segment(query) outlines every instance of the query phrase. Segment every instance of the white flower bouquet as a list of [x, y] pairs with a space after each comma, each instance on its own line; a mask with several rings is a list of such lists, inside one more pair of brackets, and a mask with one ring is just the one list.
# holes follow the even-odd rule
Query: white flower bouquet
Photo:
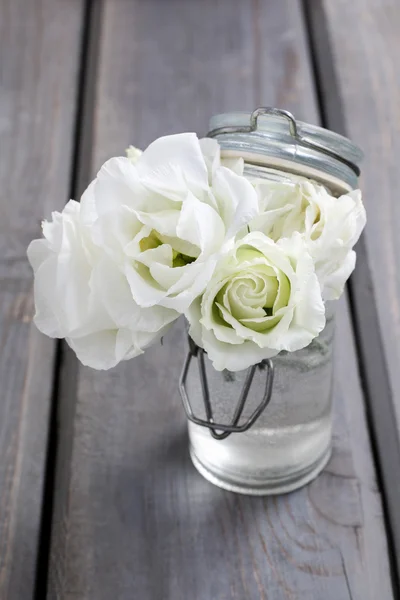
[[216, 370], [242, 370], [284, 350], [291, 352], [306, 347], [325, 327], [325, 301], [338, 299], [355, 265], [354, 246], [365, 224], [366, 218], [359, 190], [335, 198], [323, 185], [296, 176], [281, 182], [246, 178], [243, 174], [243, 159], [222, 160], [218, 143], [208, 138], [199, 140], [193, 132], [158, 138], [143, 153], [131, 147], [125, 157], [113, 158], [104, 164], [82, 196], [80, 203], [70, 200], [62, 213], [54, 212], [51, 221], [43, 223], [43, 239], [35, 240], [29, 245], [28, 256], [34, 271], [35, 323], [42, 332], [53, 338], [65, 338], [82, 363], [96, 369], [108, 369], [140, 354], [163, 335], [174, 320], [182, 314], [188, 319], [193, 340], [206, 351]]

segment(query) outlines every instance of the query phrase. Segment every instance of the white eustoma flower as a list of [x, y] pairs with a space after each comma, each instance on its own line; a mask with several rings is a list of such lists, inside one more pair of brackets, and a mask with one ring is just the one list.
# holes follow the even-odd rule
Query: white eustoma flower
[[300, 232], [303, 236], [308, 250], [313, 258], [317, 275], [321, 286], [324, 300], [338, 299], [343, 292], [345, 283], [355, 266], [356, 254], [352, 249], [359, 237], [366, 223], [366, 216], [359, 189], [335, 198], [323, 186], [299, 177], [291, 181], [277, 182], [257, 180], [254, 184], [259, 196], [260, 213], [250, 224], [250, 231], [261, 231], [276, 241], [282, 238], [289, 237], [295, 232]]
[[134, 301], [142, 307], [164, 307], [183, 313], [197, 296], [202, 293], [214, 270], [219, 253], [235, 234], [258, 213], [257, 195], [252, 185], [242, 176], [221, 164], [218, 144], [210, 140], [200, 143], [193, 132], [159, 138], [141, 154], [134, 153], [134, 158], [113, 158], [104, 164], [97, 176], [81, 198], [84, 222], [93, 230], [93, 239], [126, 278]]
[[220, 260], [203, 296], [193, 303], [187, 314], [190, 325], [190, 335], [198, 345], [205, 349], [216, 370], [226, 369], [237, 372], [285, 350], [294, 351], [307, 346], [325, 327], [325, 309], [313, 263], [300, 234], [275, 242], [260, 232], [253, 232], [243, 238]]
[[80, 221], [80, 204], [71, 200], [61, 213], [53, 212], [52, 221], [43, 223], [44, 239], [34, 240], [28, 248], [28, 257], [35, 273], [34, 290], [36, 312], [34, 320], [39, 330], [52, 338], [65, 338], [83, 364], [98, 369], [108, 369], [120, 362], [138, 355], [150, 344], [163, 334], [166, 325], [177, 317], [177, 313], [161, 307], [152, 310], [139, 308], [132, 298], [127, 281], [105, 254], [100, 251], [92, 242], [89, 229]]

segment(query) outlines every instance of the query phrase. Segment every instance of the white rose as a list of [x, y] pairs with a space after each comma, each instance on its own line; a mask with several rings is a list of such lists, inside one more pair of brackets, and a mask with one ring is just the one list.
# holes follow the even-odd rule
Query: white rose
[[[210, 139], [200, 143], [195, 134], [185, 133], [161, 138], [152, 143], [142, 154], [134, 153], [134, 158], [114, 158], [106, 162], [82, 197], [82, 212], [85, 223], [92, 229], [94, 241], [118, 267], [128, 281], [133, 299], [142, 307], [162, 306], [183, 313], [197, 296], [202, 293], [213, 272], [219, 254], [224, 246], [258, 211], [257, 195], [252, 185], [243, 177], [221, 164], [218, 144]], [[241, 164], [235, 163], [234, 167], [239, 168]]]
[[190, 325], [190, 335], [198, 345], [205, 349], [216, 370], [226, 369], [236, 371], [244, 369], [284, 350], [295, 351], [308, 345], [325, 326], [325, 309], [312, 260], [300, 235], [295, 233], [292, 237], [276, 243], [259, 231], [245, 236], [220, 260], [203, 296], [194, 302], [187, 314]]
[[108, 369], [120, 362], [141, 354], [144, 348], [162, 335], [167, 324], [178, 316], [174, 311], [159, 307], [150, 310], [139, 308], [132, 298], [127, 281], [111, 262], [108, 257], [94, 246], [90, 237], [90, 231], [80, 221], [80, 204], [71, 200], [61, 213], [53, 212], [52, 221], [43, 223], [44, 239], [34, 240], [28, 248], [28, 257], [35, 273], [34, 290], [36, 312], [34, 320], [40, 331], [53, 338], [65, 338], [83, 364], [99, 369]]
[[290, 237], [295, 230], [303, 235], [308, 250], [314, 260], [316, 272], [321, 286], [324, 300], [338, 299], [343, 292], [345, 283], [355, 266], [356, 256], [352, 249], [359, 237], [366, 223], [366, 216], [359, 189], [335, 198], [323, 186], [300, 178], [291, 182], [273, 182], [257, 180], [254, 184], [259, 196], [260, 213], [251, 223], [249, 227], [251, 231], [261, 231], [276, 241], [285, 237]]

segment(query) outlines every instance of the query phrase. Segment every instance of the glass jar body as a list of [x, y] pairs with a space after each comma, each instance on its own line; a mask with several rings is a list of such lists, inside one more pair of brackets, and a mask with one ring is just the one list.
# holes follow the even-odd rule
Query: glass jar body
[[[329, 459], [331, 451], [332, 423], [331, 411], [332, 393], [332, 374], [335, 302], [326, 303], [326, 327], [307, 347], [292, 353], [283, 352], [272, 358], [275, 374], [270, 402], [252, 427], [246, 431], [232, 433], [224, 439], [215, 439], [206, 427], [189, 422], [190, 453], [194, 464], [202, 474], [216, 485], [233, 491], [256, 495], [263, 495], [288, 492], [307, 483], [320, 472]], [[271, 107], [261, 107], [250, 113], [231, 113], [214, 116], [211, 120], [209, 136], [217, 140], [220, 146], [222, 158], [230, 160], [240, 158], [244, 159], [244, 175], [255, 183], [263, 202], [263, 180], [286, 183], [292, 186], [307, 180], [324, 186], [334, 198], [356, 189], [362, 151], [349, 140], [330, 131], [305, 123], [298, 122], [289, 112]], [[246, 379], [246, 371], [232, 373], [216, 372], [206, 357], [208, 387], [212, 410], [206, 409], [199, 375], [192, 365], [187, 380], [188, 391], [194, 411], [204, 409], [199, 418], [209, 422], [211, 413], [213, 423], [228, 424], [235, 423], [235, 409]], [[261, 402], [265, 391], [268, 373], [258, 365], [240, 424], [246, 421]], [[289, 201], [287, 206], [271, 204], [271, 212], [277, 210], [279, 214], [287, 214], [293, 209]], [[321, 211], [308, 212], [305, 219], [314, 219], [313, 226], [320, 222]], [[303, 220], [294, 218], [290, 227], [302, 234]], [[317, 239], [322, 231], [317, 227], [310, 235], [312, 240]], [[265, 186], [267, 198], [274, 186]], [[273, 233], [279, 240], [279, 222]], [[303, 210], [302, 200], [293, 210]], [[253, 231], [251, 222], [247, 231]]]
[[[224, 440], [215, 440], [207, 428], [189, 422], [190, 453], [194, 465], [204, 477], [220, 487], [233, 491], [253, 495], [266, 495], [288, 492], [305, 484], [314, 478], [326, 464], [330, 457], [332, 424], [331, 409], [332, 385], [332, 369], [335, 303], [328, 303], [327, 308], [327, 323], [320, 335], [306, 348], [292, 353], [282, 352], [273, 359], [275, 373], [271, 401], [254, 425], [246, 432], [232, 434]], [[214, 370], [210, 362], [206, 357], [207, 380], [217, 422], [229, 422], [242, 389], [247, 371], [226, 374]], [[266, 371], [258, 370], [252, 384], [251, 393], [244, 412], [244, 417], [249, 416], [255, 405], [260, 402], [264, 392]], [[202, 404], [202, 391], [198, 372], [193, 363], [188, 375], [187, 384], [188, 394], [195, 409], [199, 411]]]

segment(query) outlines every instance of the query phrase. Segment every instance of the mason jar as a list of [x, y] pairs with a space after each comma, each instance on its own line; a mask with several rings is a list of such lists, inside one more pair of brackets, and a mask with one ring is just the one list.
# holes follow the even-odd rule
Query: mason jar
[[[216, 485], [231, 491], [253, 495], [266, 495], [288, 492], [304, 485], [318, 475], [330, 458], [332, 431], [332, 386], [334, 325], [336, 302], [327, 302], [326, 307], [326, 327], [310, 345], [295, 352], [282, 352], [272, 359], [245, 371], [233, 372], [215, 371], [205, 352], [191, 343], [181, 380], [181, 391], [188, 418], [190, 453], [194, 465], [203, 476]], [[243, 158], [245, 163], [244, 174], [250, 179], [289, 181], [304, 178], [324, 185], [332, 195], [338, 196], [357, 187], [362, 152], [350, 140], [326, 129], [296, 121], [290, 113], [273, 108], [261, 108], [251, 113], [229, 113], [216, 116], [211, 119], [209, 136], [218, 140], [222, 158]]]

